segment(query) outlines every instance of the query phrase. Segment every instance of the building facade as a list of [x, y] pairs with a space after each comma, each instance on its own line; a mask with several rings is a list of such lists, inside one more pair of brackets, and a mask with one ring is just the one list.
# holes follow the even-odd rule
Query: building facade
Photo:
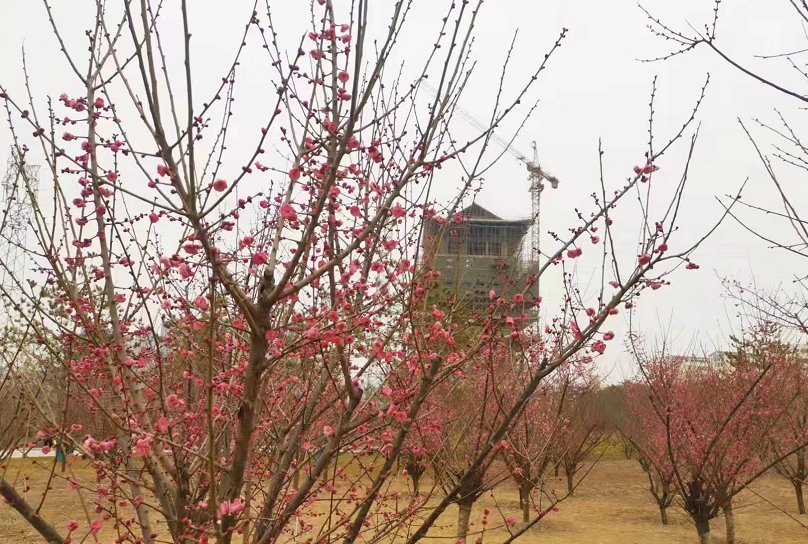
[[429, 220], [424, 229], [423, 248], [428, 266], [439, 273], [438, 286], [455, 299], [455, 303], [475, 311], [485, 310], [491, 304], [490, 295], [492, 290], [499, 297], [511, 298], [518, 292], [526, 292], [525, 271], [521, 257], [524, 239], [531, 223], [530, 219], [518, 220], [509, 220], [499, 217], [477, 204], [472, 204], [460, 213], [461, 221], [448, 224], [435, 218]]

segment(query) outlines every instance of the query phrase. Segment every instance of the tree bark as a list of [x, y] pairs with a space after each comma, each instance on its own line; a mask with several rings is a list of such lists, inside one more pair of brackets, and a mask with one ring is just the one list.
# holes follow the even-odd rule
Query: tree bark
[[523, 523], [529, 523], [531, 518], [530, 505], [530, 494], [531, 488], [529, 482], [526, 482], [519, 486], [519, 496], [520, 506], [522, 511]]
[[567, 472], [566, 475], [568, 492], [570, 496], [574, 496], [574, 473], [570, 472]]
[[456, 535], [458, 543], [465, 543], [468, 530], [473, 503], [458, 503], [458, 518]]
[[48, 523], [36, 512], [29, 505], [6, 480], [0, 478], [0, 494], [13, 509], [17, 510], [44, 539], [49, 544], [64, 544], [64, 539], [56, 530], [53, 526]]
[[415, 496], [419, 495], [420, 483], [421, 474], [410, 473], [413, 485], [413, 495]]
[[250, 521], [252, 518], [251, 506], [252, 488], [252, 484], [250, 480], [245, 480], [245, 494], [243, 516], [245, 522], [243, 526], [243, 532], [244, 542], [249, 542], [250, 530]]
[[660, 505], [659, 508], [660, 512], [661, 522], [664, 526], [669, 524], [669, 520], [667, 511], [667, 507], [665, 506]]
[[711, 544], [711, 538], [709, 520], [707, 519], [696, 519], [695, 522], [700, 544]]
[[801, 515], [806, 513], [805, 504], [803, 493], [803, 486], [802, 481], [797, 481], [793, 482], [794, 487], [797, 501], [798, 511]]
[[731, 501], [723, 507], [726, 525], [726, 540], [727, 544], [735, 544], [735, 523], [734, 514]]

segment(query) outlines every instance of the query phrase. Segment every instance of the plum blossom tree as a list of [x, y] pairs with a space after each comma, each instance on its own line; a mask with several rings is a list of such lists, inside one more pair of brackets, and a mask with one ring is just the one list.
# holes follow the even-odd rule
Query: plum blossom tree
[[580, 472], [597, 447], [601, 444], [604, 437], [604, 427], [602, 418], [596, 407], [595, 396], [598, 386], [597, 380], [591, 374], [588, 381], [582, 382], [569, 382], [568, 399], [561, 409], [561, 424], [557, 448], [558, 452], [557, 461], [563, 470], [566, 479], [568, 495], [573, 495], [577, 486], [582, 479]]
[[[448, 229], [495, 159], [486, 152], [493, 130], [510, 118], [519, 126], [533, 110], [533, 87], [565, 35], [564, 30], [522, 84], [511, 85], [506, 60], [488, 127], [462, 142], [452, 132], [454, 107], [474, 74], [472, 42], [482, 2], [446, 3], [441, 30], [409, 84], [389, 70], [414, 2], [401, 0], [384, 6], [389, 22], [378, 40], [366, 0], [342, 7], [328, 0], [314, 2], [298, 46], [285, 53], [270, 4], [245, 14], [243, 33], [232, 40], [233, 61], [225, 73], [211, 77], [194, 51], [190, 2], [168, 5], [141, 0], [114, 9], [102, 1], [76, 5], [91, 29], [79, 42], [51, 4], [43, 2], [44, 17], [59, 42], [61, 63], [76, 77], [56, 99], [40, 98], [24, 67], [24, 91], [0, 83], [0, 98], [8, 119], [18, 166], [41, 160], [49, 174], [43, 194], [24, 175], [21, 184], [34, 206], [29, 225], [34, 240], [26, 251], [31, 273], [23, 280], [0, 255], [0, 266], [11, 275], [16, 288], [1, 287], [6, 309], [22, 332], [4, 364], [2, 386], [20, 401], [10, 426], [55, 434], [91, 460], [99, 478], [95, 484], [67, 480], [66, 485], [95, 505], [83, 521], [57, 528], [8, 481], [0, 477], [0, 494], [46, 541], [59, 544], [108, 533], [121, 542], [265, 543], [290, 540], [306, 530], [318, 541], [421, 540], [451, 504], [462, 504], [477, 492], [480, 478], [507, 446], [508, 435], [543, 381], [572, 362], [586, 364], [605, 350], [613, 335], [599, 332], [604, 323], [644, 291], [663, 287], [675, 267], [696, 268], [689, 256], [701, 240], [685, 241], [674, 251], [677, 214], [690, 162], [668, 202], [651, 198], [665, 152], [688, 132], [696, 111], [664, 146], [650, 140], [646, 156], [613, 192], [602, 178], [590, 212], [578, 211], [568, 236], [559, 237], [543, 266], [527, 270], [529, 282], [594, 248], [600, 254], [604, 277], [598, 293], [588, 298], [565, 276], [566, 296], [540, 341], [499, 310], [524, 307], [527, 287], [490, 295], [490, 307], [475, 317], [483, 334], [469, 335], [465, 321], [429, 303], [437, 273], [420, 257], [422, 221], [435, 217]], [[431, 411], [450, 396], [485, 395], [474, 416], [476, 441], [434, 502], [415, 497], [403, 507], [395, 486], [396, 468], [418, 434], [441, 438], [429, 451], [449, 451], [470, 437], [436, 432]], [[619, 222], [615, 207], [637, 193], [642, 220], [636, 257], [624, 258], [610, 243]], [[37, 350], [60, 372], [48, 408], [19, 362]], [[239, 117], [236, 99], [255, 70], [267, 100]], [[451, 168], [462, 173], [460, 191], [439, 203], [431, 188]], [[520, 387], [501, 394], [507, 369], [493, 363], [502, 352], [524, 372]], [[437, 82], [438, 96], [425, 101], [418, 86], [426, 78]], [[181, 65], [174, 62], [168, 38], [181, 42]], [[694, 134], [685, 149], [688, 162], [696, 142]]]
[[503, 451], [503, 459], [518, 489], [523, 524], [530, 522], [534, 503], [533, 492], [537, 488], [542, 492], [544, 473], [554, 459], [559, 457], [558, 445], [561, 437], [561, 411], [564, 405], [568, 388], [568, 380], [564, 378], [565, 372], [560, 372], [541, 386], [527, 405], [522, 415], [508, 434], [509, 448]]
[[[511, 380], [510, 375], [518, 370], [518, 362], [507, 345], [486, 347], [472, 363], [463, 375], [457, 375], [443, 383], [442, 428], [448, 439], [441, 442], [433, 455], [434, 460], [432, 464], [436, 479], [447, 497], [454, 488], [458, 489], [453, 498], [458, 507], [458, 517], [456, 534], [458, 541], [465, 541], [468, 534], [473, 506], [482, 495], [494, 487], [497, 478], [491, 474], [496, 455], [489, 456], [485, 463], [474, 465], [474, 460], [479, 457], [479, 453], [496, 439], [494, 435], [500, 421], [511, 409], [516, 398], [508, 394], [507, 384]], [[511, 447], [505, 438], [495, 444], [496, 452], [502, 452]], [[489, 334], [494, 331], [483, 331]]]
[[764, 453], [764, 463], [772, 460], [776, 461], [774, 467], [778, 474], [787, 479], [794, 488], [798, 513], [805, 514], [806, 510], [803, 488], [808, 476], [808, 447], [803, 446], [808, 442], [808, 401], [806, 397], [806, 368], [804, 359], [793, 355], [777, 362], [784, 376], [782, 387], [777, 393], [786, 407], [782, 421], [773, 430], [768, 449]]
[[729, 355], [729, 362], [735, 366], [765, 367], [770, 364], [776, 364], [781, 385], [772, 393], [778, 395], [771, 402], [785, 407], [782, 418], [772, 431], [767, 449], [761, 452], [763, 462], [775, 461], [774, 469], [791, 483], [795, 491], [798, 513], [805, 514], [803, 486], [808, 476], [808, 452], [805, 447], [800, 447], [808, 438], [808, 406], [806, 402], [806, 360], [801, 348], [789, 342], [788, 330], [774, 320], [762, 319], [754, 324], [740, 337], [734, 339], [734, 349]]
[[[776, 464], [777, 460], [768, 459], [764, 463], [757, 454], [766, 449], [782, 419], [789, 403], [780, 398], [785, 375], [780, 373], [776, 361], [769, 361], [765, 366], [749, 365], [733, 366], [708, 364], [700, 367], [684, 365], [682, 358], [667, 356], [663, 350], [651, 355], [639, 349], [635, 341], [634, 347], [641, 370], [639, 389], [642, 400], [633, 404], [640, 413], [637, 417], [648, 427], [644, 434], [645, 444], [638, 443], [638, 450], [649, 462], [657, 464], [660, 474], [668, 465], [673, 473], [673, 488], [681, 505], [693, 520], [701, 543], [711, 542], [710, 520], [723, 511], [727, 528], [727, 541], [735, 541], [733, 498], [748, 485]], [[799, 450], [804, 444], [798, 444], [781, 454], [787, 456]], [[661, 451], [668, 459], [659, 457]]]
[[629, 382], [624, 387], [628, 417], [620, 429], [621, 434], [636, 453], [638, 462], [648, 478], [650, 492], [655, 501], [660, 513], [661, 524], [667, 525], [669, 521], [668, 510], [676, 497], [673, 465], [665, 446], [667, 442], [664, 434], [664, 427], [659, 424], [650, 402], [650, 397], [646, 383]]

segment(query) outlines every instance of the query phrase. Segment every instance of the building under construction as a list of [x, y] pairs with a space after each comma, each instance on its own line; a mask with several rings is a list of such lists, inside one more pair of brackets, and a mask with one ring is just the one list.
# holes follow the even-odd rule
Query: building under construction
[[[490, 291], [509, 299], [518, 292], [526, 293], [527, 282], [522, 254], [526, 235], [532, 223], [531, 219], [511, 220], [501, 218], [477, 204], [472, 204], [461, 212], [462, 222], [449, 224], [434, 217], [425, 224], [423, 248], [429, 267], [440, 273], [438, 287], [454, 298], [457, 305], [475, 311], [484, 311], [491, 304]], [[526, 295], [528, 302], [533, 298]]]

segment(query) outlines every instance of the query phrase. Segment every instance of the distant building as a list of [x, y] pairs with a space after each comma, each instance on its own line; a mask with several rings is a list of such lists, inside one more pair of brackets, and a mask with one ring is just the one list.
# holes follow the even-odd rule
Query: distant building
[[707, 357], [702, 357], [690, 355], [670, 355], [666, 357], [667, 362], [678, 366], [683, 370], [690, 370], [704, 368], [708, 365], [710, 361]]
[[723, 367], [730, 364], [732, 352], [726, 351], [715, 351], [710, 353], [707, 357], [712, 365], [718, 367]]
[[[526, 286], [521, 256], [523, 240], [531, 223], [531, 219], [513, 220], [503, 219], [475, 203], [461, 211], [462, 222], [449, 224], [436, 218], [428, 221], [424, 229], [423, 248], [430, 267], [440, 273], [438, 285], [454, 295], [458, 304], [462, 304], [476, 311], [485, 310], [491, 303], [489, 294], [492, 290], [499, 296], [510, 298], [517, 292], [522, 292]], [[530, 303], [533, 297], [526, 297]]]
[[702, 356], [688, 355], [671, 355], [667, 357], [668, 361], [678, 364], [683, 371], [691, 371], [704, 370], [710, 368], [722, 369], [730, 365], [730, 352], [722, 351], [715, 351], [707, 355]]

